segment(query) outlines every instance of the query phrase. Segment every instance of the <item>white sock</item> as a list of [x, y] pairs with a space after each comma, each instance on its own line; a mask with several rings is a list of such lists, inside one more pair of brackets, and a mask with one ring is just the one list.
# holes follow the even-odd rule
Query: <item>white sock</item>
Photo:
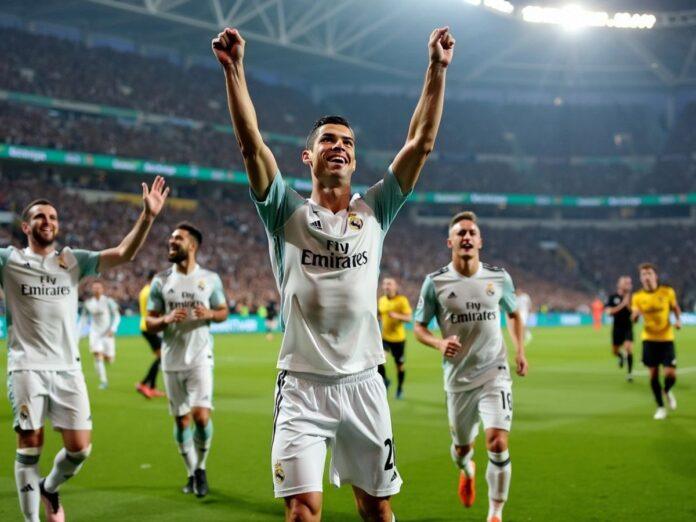
[[464, 456], [459, 456], [457, 452], [454, 443], [451, 446], [451, 456], [454, 462], [460, 470], [464, 471], [467, 476], [470, 477], [474, 474], [474, 469], [472, 464], [472, 460], [474, 453], [473, 446]]
[[174, 434], [179, 450], [184, 462], [187, 472], [187, 477], [193, 476], [196, 468], [196, 456], [193, 447], [191, 428], [180, 429], [175, 423], [174, 430]]
[[51, 471], [47, 477], [44, 484], [44, 488], [50, 493], [57, 491], [62, 484], [79, 472], [84, 462], [91, 453], [92, 447], [90, 443], [84, 450], [75, 452], [67, 451], [64, 447], [58, 452], [54, 460], [54, 465]]
[[508, 497], [511, 477], [511, 464], [509, 452], [510, 451], [506, 450], [499, 453], [488, 451], [489, 461], [486, 473], [486, 478], [488, 485], [489, 507], [488, 517], [496, 516], [502, 519], [502, 512], [503, 506]]
[[21, 448], [16, 450], [15, 469], [15, 477], [20, 506], [25, 522], [39, 522], [40, 498], [39, 484], [40, 480], [39, 460], [42, 447], [32, 447], [30, 448]]
[[195, 446], [197, 460], [196, 469], [205, 469], [206, 460], [208, 455], [212, 440], [213, 430], [213, 423], [210, 419], [205, 427], [195, 426], [193, 437], [194, 446]]
[[105, 365], [103, 360], [101, 359], [95, 359], [94, 363], [97, 374], [99, 379], [101, 383], [107, 383], [107, 378]]

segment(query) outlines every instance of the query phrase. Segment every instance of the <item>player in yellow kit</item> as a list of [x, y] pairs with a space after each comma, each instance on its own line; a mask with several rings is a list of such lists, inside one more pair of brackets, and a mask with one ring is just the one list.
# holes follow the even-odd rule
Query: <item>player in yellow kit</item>
[[156, 274], [156, 271], [149, 271], [147, 284], [142, 288], [139, 294], [139, 304], [141, 320], [140, 325], [141, 333], [152, 349], [155, 359], [152, 363], [144, 379], [136, 384], [136, 390], [148, 399], [154, 397], [162, 397], [166, 394], [160, 390], [156, 389], [156, 379], [160, 368], [162, 339], [161, 334], [148, 332], [145, 319], [147, 315], [147, 304], [150, 293], [150, 287], [152, 280]]
[[[643, 316], [643, 329], [642, 333], [643, 347], [642, 361], [649, 368], [650, 383], [658, 408], [653, 417], [657, 420], [662, 420], [668, 415], [664, 405], [663, 392], [667, 399], [670, 409], [676, 409], [677, 403], [674, 395], [671, 390], [676, 381], [676, 360], [673, 325], [677, 330], [681, 328], [681, 311], [677, 301], [674, 289], [668, 286], [659, 284], [656, 267], [649, 263], [642, 263], [639, 268], [642, 289], [634, 293], [631, 300], [632, 318], [634, 322]], [[661, 364], [664, 368], [664, 388], [660, 385], [659, 374], [659, 368]], [[674, 312], [675, 318], [674, 326], [670, 321], [670, 312]]]
[[[406, 334], [404, 324], [412, 320], [412, 310], [408, 300], [405, 296], [398, 293], [398, 284], [394, 278], [385, 278], [382, 282], [382, 289], [384, 293], [378, 300], [378, 310], [380, 317], [383, 347], [385, 351], [392, 353], [397, 369], [397, 385], [396, 398], [400, 400], [403, 396], [403, 384], [405, 376], [405, 346]], [[378, 371], [384, 380], [387, 389], [391, 381], [386, 377], [385, 364], [378, 365]]]

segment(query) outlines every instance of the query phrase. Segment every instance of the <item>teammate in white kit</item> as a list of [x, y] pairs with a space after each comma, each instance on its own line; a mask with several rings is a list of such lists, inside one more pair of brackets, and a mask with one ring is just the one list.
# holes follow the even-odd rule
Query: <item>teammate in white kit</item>
[[[168, 260], [173, 263], [171, 268], [157, 275], [152, 282], [148, 302], [146, 323], [149, 333], [163, 332], [162, 356], [161, 360], [166, 392], [169, 400], [170, 412], [175, 418], [175, 438], [184, 461], [187, 473], [187, 482], [183, 489], [184, 494], [194, 492], [200, 498], [208, 494], [208, 483], [205, 469], [213, 434], [213, 425], [211, 417], [213, 390], [213, 339], [210, 333], [210, 322], [225, 322], [229, 312], [221, 280], [217, 274], [198, 266], [196, 256], [202, 242], [202, 233], [190, 223], [179, 223], [169, 238]], [[191, 431], [191, 416], [195, 426]]]
[[[513, 282], [506, 271], [480, 262], [479, 253], [482, 246], [482, 238], [473, 212], [461, 212], [452, 219], [447, 243], [452, 252], [451, 264], [425, 277], [415, 317], [415, 334], [418, 340], [442, 353], [448, 416], [453, 443], [451, 450], [452, 458], [460, 470], [459, 494], [463, 504], [470, 508], [475, 498], [475, 466], [472, 459], [474, 442], [479, 430], [479, 416], [484, 426], [489, 462], [486, 474], [489, 498], [488, 522], [501, 522], [503, 504], [507, 499], [511, 474], [508, 440], [512, 417], [512, 385], [501, 327], [500, 309], [506, 313], [511, 335], [516, 351], [516, 371], [521, 377], [527, 374], [527, 363], [524, 352], [523, 325], [516, 306]], [[427, 327], [434, 317], [437, 321], [443, 338], [435, 337]]]
[[[50, 202], [42, 199], [33, 201], [23, 210], [21, 227], [28, 240], [28, 247], [22, 250], [11, 247], [0, 249], [0, 283], [5, 295], [7, 313], [8, 375], [8, 394], [14, 414], [14, 428], [18, 435], [15, 468], [15, 476], [21, 511], [26, 521], [38, 522], [40, 498], [45, 505], [47, 521], [54, 522], [64, 521], [64, 512], [59, 500], [58, 490], [61, 484], [78, 472], [91, 450], [91, 412], [78, 347], [78, 285], [81, 278], [98, 273], [132, 260], [144, 242], [155, 218], [162, 208], [169, 190], [164, 188], [164, 179], [157, 176], [150, 190], [143, 182], [143, 211], [134, 227], [118, 246], [98, 252], [65, 248], [57, 252], [55, 244], [59, 231], [58, 213]], [[56, 455], [53, 468], [47, 477], [40, 479], [39, 462], [44, 436], [44, 420], [48, 416], [54, 429], [61, 432], [64, 447]]]
[[532, 309], [532, 304], [530, 295], [518, 288], [516, 291], [516, 295], [517, 305], [521, 320], [524, 327], [524, 340], [526, 346], [531, 342], [533, 336], [529, 327], [529, 319]]
[[104, 293], [104, 284], [100, 281], [94, 281], [91, 287], [92, 296], [83, 303], [83, 311], [80, 323], [89, 322], [89, 348], [94, 357], [95, 368], [100, 381], [100, 389], [106, 389], [108, 385], [105, 363], [112, 363], [115, 358], [115, 336], [121, 317], [118, 304]]
[[429, 39], [430, 60], [423, 91], [410, 124], [406, 142], [383, 178], [363, 195], [351, 195], [351, 179], [356, 167], [355, 137], [347, 121], [336, 116], [319, 119], [309, 136], [301, 160], [311, 170], [312, 190], [310, 199], [303, 198], [286, 184], [270, 150], [263, 141], [245, 80], [243, 62], [245, 42], [237, 30], [227, 28], [213, 40], [213, 50], [224, 70], [233, 128], [242, 151], [254, 201], [268, 234], [272, 264], [281, 296], [281, 318], [285, 332], [279, 356], [271, 467], [276, 496], [285, 498], [286, 520], [320, 520], [322, 505], [322, 478], [327, 448], [333, 449], [330, 474], [332, 484], [351, 483], [359, 513], [364, 520], [393, 521], [389, 497], [399, 491], [402, 481], [394, 461], [394, 445], [386, 389], [375, 367], [385, 361], [375, 304], [383, 239], [390, 225], [413, 188], [429, 153], [433, 148], [443, 106], [446, 69], [452, 59], [454, 40], [447, 28], [435, 29]]

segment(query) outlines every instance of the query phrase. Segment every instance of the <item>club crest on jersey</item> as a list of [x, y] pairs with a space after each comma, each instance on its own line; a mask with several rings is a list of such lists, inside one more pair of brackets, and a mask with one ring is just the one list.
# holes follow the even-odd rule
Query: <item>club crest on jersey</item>
[[204, 290], [206, 286], [205, 280], [200, 280], [197, 285], [199, 290]]
[[486, 287], [486, 294], [489, 296], [493, 296], [495, 293], [495, 288], [493, 284], [494, 283], [488, 283]]
[[27, 420], [29, 417], [29, 409], [27, 405], [22, 405], [19, 410], [19, 416], [21, 420]]
[[278, 483], [282, 483], [284, 481], [285, 477], [285, 473], [280, 462], [276, 462], [274, 466], [274, 476], [276, 480]]
[[362, 229], [363, 225], [363, 220], [355, 213], [349, 213], [348, 218], [348, 224], [351, 229], [358, 231]]

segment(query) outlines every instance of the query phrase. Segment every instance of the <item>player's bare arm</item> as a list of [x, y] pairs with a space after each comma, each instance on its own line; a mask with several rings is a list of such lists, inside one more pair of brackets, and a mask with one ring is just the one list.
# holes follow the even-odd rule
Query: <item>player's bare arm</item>
[[258, 126], [257, 116], [247, 86], [243, 64], [243, 60], [246, 43], [237, 29], [226, 28], [212, 40], [212, 50], [222, 67], [225, 76], [228, 106], [232, 121], [235, 135], [242, 154], [250, 185], [255, 195], [260, 199], [264, 199], [278, 169], [276, 161], [271, 151], [264, 142]]
[[436, 29], [431, 33], [428, 45], [430, 58], [422, 93], [411, 120], [405, 145], [398, 153], [392, 164], [392, 170], [399, 183], [402, 193], [406, 193], [414, 187], [428, 155], [433, 151], [443, 109], [446, 73], [447, 68], [452, 61], [455, 38], [450, 34], [448, 26]]
[[100, 253], [99, 264], [99, 270], [103, 271], [133, 260], [146, 239], [154, 220], [161, 211], [169, 193], [169, 187], [165, 187], [165, 181], [163, 177], [157, 176], [149, 189], [146, 183], [142, 183], [143, 210], [132, 230], [128, 233], [118, 246], [104, 250]]
[[516, 360], [516, 373], [520, 376], [525, 376], [528, 371], [528, 365], [525, 354], [524, 343], [524, 323], [518, 310], [508, 314], [508, 319], [507, 324], [516, 353], [515, 362]]
[[461, 350], [462, 346], [457, 336], [453, 335], [443, 339], [436, 336], [427, 328], [427, 324], [419, 323], [415, 323], [414, 328], [415, 337], [416, 337], [418, 341], [438, 351], [445, 357], [455, 357]]
[[682, 325], [681, 318], [681, 309], [678, 303], [675, 301], [671, 309], [674, 314], [675, 318], [674, 327], [677, 329], [681, 329]]
[[393, 311], [388, 312], [388, 316], [392, 319], [398, 320], [407, 323], [412, 321], [412, 315], [410, 314], [406, 314]]
[[199, 303], [194, 310], [194, 314], [197, 319], [202, 320], [210, 321], [218, 323], [223, 322], [226, 320], [229, 314], [229, 307], [225, 304], [221, 305], [213, 309], [209, 309]]
[[146, 319], [146, 327], [148, 332], [153, 333], [157, 333], [163, 331], [168, 325], [183, 322], [188, 316], [188, 311], [184, 308], [175, 308], [167, 314], [162, 314], [152, 311], [148, 312]]

